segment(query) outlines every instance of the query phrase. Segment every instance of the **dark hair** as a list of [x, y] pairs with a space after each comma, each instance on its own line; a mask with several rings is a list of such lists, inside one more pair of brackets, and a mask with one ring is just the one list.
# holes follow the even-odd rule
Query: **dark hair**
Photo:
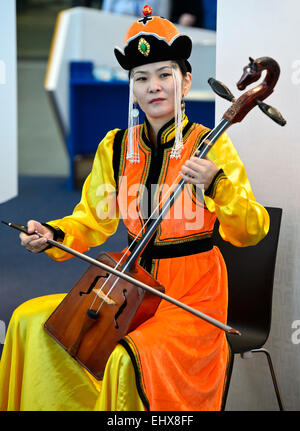
[[179, 60], [175, 60], [175, 63], [177, 63], [181, 71], [183, 76], [185, 76], [187, 74], [188, 70], [188, 68], [185, 60], [181, 59], [177, 59]]

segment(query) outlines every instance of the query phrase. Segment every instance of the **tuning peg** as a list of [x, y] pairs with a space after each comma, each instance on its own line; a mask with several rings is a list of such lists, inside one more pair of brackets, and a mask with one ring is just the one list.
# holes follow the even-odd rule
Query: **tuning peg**
[[275, 108], [265, 103], [258, 100], [256, 100], [256, 103], [259, 107], [263, 113], [264, 113], [279, 125], [283, 126], [286, 124], [286, 120], [282, 117], [281, 113]]
[[209, 84], [212, 89], [216, 94], [225, 99], [232, 102], [236, 100], [231, 92], [222, 82], [218, 81], [213, 78], [209, 78], [208, 81]]

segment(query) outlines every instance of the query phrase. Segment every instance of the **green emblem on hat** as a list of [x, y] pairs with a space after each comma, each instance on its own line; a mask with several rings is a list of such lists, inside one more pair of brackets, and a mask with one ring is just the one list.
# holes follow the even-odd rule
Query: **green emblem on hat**
[[148, 56], [150, 52], [150, 45], [144, 38], [140, 38], [139, 40], [138, 47], [139, 52], [145, 56]]

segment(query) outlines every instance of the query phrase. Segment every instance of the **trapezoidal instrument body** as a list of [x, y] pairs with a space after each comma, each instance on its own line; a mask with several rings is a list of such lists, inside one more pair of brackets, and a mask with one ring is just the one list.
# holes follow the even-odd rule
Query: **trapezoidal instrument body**
[[[148, 319], [153, 316], [162, 298], [147, 291], [96, 266], [91, 265], [60, 304], [49, 317], [44, 326], [46, 332], [60, 344], [63, 348], [98, 380], [102, 379], [107, 360], [120, 339]], [[127, 274], [163, 293], [165, 288], [156, 280], [143, 268], [136, 262]], [[97, 257], [98, 261], [118, 270], [123, 270], [117, 265], [123, 253], [102, 253]], [[114, 284], [113, 290], [109, 291]]]

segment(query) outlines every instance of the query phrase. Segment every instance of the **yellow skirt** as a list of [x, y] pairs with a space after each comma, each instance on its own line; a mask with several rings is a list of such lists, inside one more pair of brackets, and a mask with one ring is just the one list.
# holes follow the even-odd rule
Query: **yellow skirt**
[[125, 349], [120, 345], [115, 348], [107, 364], [103, 380], [99, 381], [94, 378], [58, 345], [45, 331], [43, 327], [44, 323], [65, 296], [64, 294], [57, 294], [37, 298], [27, 301], [15, 310], [11, 319], [8, 329], [0, 365], [0, 411], [90, 411], [145, 411], [144, 406], [138, 394], [135, 381], [135, 372], [130, 358]]

